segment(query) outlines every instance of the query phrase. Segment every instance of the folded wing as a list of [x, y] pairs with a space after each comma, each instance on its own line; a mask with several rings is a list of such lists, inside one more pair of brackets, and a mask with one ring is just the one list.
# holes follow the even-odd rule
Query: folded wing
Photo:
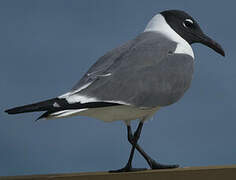
[[177, 101], [181, 97], [188, 88], [192, 79], [193, 67], [193, 60], [191, 56], [184, 54], [174, 54], [176, 47], [176, 43], [167, 39], [163, 35], [156, 32], [144, 32], [124, 45], [109, 52], [99, 59], [89, 70], [70, 92], [60, 97], [60, 98], [64, 98], [70, 103], [74, 103], [79, 102], [83, 103], [92, 102], [109, 102], [148, 108], [150, 107], [163, 106], [171, 104]]

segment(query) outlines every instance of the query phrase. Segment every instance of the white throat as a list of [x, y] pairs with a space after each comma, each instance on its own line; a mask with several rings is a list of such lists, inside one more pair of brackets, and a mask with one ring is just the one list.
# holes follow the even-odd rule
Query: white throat
[[194, 59], [194, 54], [192, 48], [189, 43], [173, 30], [166, 21], [164, 17], [160, 14], [157, 14], [150, 20], [145, 29], [144, 32], [151, 31], [156, 31], [164, 35], [171, 40], [177, 43], [177, 45], [176, 49], [174, 53], [188, 54], [189, 55]]

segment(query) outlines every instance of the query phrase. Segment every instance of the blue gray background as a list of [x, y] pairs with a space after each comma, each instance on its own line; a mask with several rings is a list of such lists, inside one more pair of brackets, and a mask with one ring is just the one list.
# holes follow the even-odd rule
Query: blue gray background
[[[107, 51], [121, 44], [134, 37], [142, 31], [152, 16], [161, 11], [168, 9], [180, 9], [185, 10], [198, 20], [203, 30], [222, 45], [226, 52], [226, 58], [222, 57], [203, 45], [193, 45], [196, 59], [194, 79], [191, 88], [179, 102], [171, 106], [161, 109], [154, 117], [152, 121], [148, 121], [144, 127], [140, 143], [151, 156], [163, 163], [177, 163], [183, 166], [198, 166], [236, 164], [235, 101], [236, 76], [235, 43], [235, 3], [228, 1], [172, 1], [145, 0], [141, 1], [131, 0], [112, 1], [108, 0], [54, 1], [24, 1], [0, 0], [0, 75], [1, 101], [0, 124], [0, 175], [13, 175], [55, 173], [64, 173], [90, 171], [103, 171], [122, 167], [127, 162], [130, 146], [126, 138], [126, 127], [122, 122], [104, 123], [98, 120], [82, 117], [76, 117], [56, 120], [33, 122], [41, 114], [35, 113], [12, 116], [6, 114], [2, 111], [13, 106], [22, 105], [57, 96], [68, 91], [97, 59]], [[140, 167], [147, 167], [146, 162], [136, 153], [133, 166]], [[134, 122], [134, 127], [138, 124]]]

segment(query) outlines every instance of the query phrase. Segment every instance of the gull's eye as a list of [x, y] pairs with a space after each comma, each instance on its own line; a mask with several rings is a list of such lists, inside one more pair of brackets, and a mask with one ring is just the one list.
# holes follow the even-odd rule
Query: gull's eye
[[186, 28], [191, 28], [193, 26], [194, 22], [190, 19], [186, 19], [185, 21], [184, 19], [183, 26]]

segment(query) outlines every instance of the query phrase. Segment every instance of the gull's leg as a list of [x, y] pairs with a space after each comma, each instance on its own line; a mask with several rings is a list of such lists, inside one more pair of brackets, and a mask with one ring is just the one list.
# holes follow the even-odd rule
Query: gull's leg
[[[137, 142], [136, 141], [135, 147], [144, 158], [146, 160], [149, 165], [151, 169], [163, 169], [176, 168], [180, 166], [178, 165], [167, 165], [158, 163], [154, 160], [141, 148]], [[130, 126], [131, 125], [127, 125], [128, 139], [131, 144], [134, 145], [133, 140], [134, 136], [132, 134], [132, 130]]]
[[[130, 154], [129, 159], [127, 163], [124, 168], [123, 168], [116, 170], [112, 170], [108, 172], [123, 172], [138, 171], [147, 169], [145, 168], [132, 168], [132, 162], [135, 149], [137, 142], [140, 136], [143, 125], [143, 122], [140, 122], [136, 131], [135, 130], [134, 137], [132, 134], [132, 148]], [[129, 139], [129, 130], [128, 128], [128, 141]]]

